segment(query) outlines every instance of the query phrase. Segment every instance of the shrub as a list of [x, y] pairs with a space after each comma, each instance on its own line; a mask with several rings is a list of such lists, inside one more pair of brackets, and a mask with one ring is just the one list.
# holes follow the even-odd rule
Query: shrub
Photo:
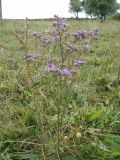
[[117, 13], [113, 15], [112, 18], [114, 20], [120, 21], [120, 13]]

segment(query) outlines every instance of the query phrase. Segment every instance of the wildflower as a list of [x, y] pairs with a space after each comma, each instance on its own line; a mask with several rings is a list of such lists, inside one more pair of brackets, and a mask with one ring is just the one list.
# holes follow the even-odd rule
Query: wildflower
[[64, 48], [64, 50], [71, 51], [73, 52], [79, 50], [79, 47], [68, 43], [64, 43], [67, 47]]
[[27, 54], [25, 57], [25, 60], [28, 62], [32, 62], [33, 59], [31, 54]]
[[68, 30], [69, 26], [69, 25], [64, 23], [61, 27], [61, 30], [65, 32]]
[[47, 32], [48, 34], [53, 36], [57, 35], [57, 34], [56, 30], [51, 30]]
[[41, 55], [37, 53], [35, 54], [28, 54], [24, 57], [27, 62], [37, 62], [39, 60], [40, 56]]
[[52, 43], [54, 41], [52, 40], [51, 40], [46, 37], [41, 37], [39, 40], [42, 46], [46, 46]]
[[75, 70], [63, 69], [64, 70], [59, 70], [59, 75], [64, 76], [70, 76], [77, 73], [76, 72]]
[[50, 65], [46, 67], [45, 66], [45, 71], [48, 72], [58, 72], [60, 70], [59, 67], [56, 66], [52, 64]]
[[100, 30], [97, 28], [93, 28], [90, 34], [91, 35], [93, 40], [97, 40], [100, 33]]
[[86, 42], [83, 46], [84, 51], [88, 51], [90, 49], [90, 45]]
[[53, 39], [54, 42], [59, 42], [60, 40], [60, 36], [58, 35], [59, 36], [55, 36]]
[[69, 32], [65, 32], [65, 37], [67, 37], [71, 36], [71, 33]]
[[75, 38], [77, 40], [82, 40], [86, 37], [85, 34], [86, 34], [85, 31], [81, 30], [83, 31], [79, 31], [77, 32], [72, 34]]
[[38, 39], [42, 36], [42, 33], [38, 32], [33, 32], [32, 35], [33, 36]]
[[61, 26], [59, 25], [63, 24], [64, 20], [64, 18], [61, 18], [56, 15], [54, 15], [54, 19], [53, 26], [56, 27]]
[[80, 67], [82, 65], [86, 63], [85, 61], [81, 60], [76, 60], [75, 59], [74, 64], [76, 67]]
[[56, 61], [55, 59], [56, 58], [49, 58], [47, 61], [47, 66], [50, 67], [54, 64], [52, 63]]

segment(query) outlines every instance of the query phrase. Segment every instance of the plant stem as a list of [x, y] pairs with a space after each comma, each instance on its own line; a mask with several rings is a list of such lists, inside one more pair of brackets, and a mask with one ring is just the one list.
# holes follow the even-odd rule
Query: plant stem
[[57, 153], [59, 158], [60, 150], [60, 106], [58, 104], [58, 123], [56, 124], [58, 124], [57, 128], [58, 126], [57, 131]]
[[60, 34], [60, 42], [59, 40], [60, 51], [62, 63], [62, 67], [63, 69], [64, 59], [63, 52], [62, 39], [62, 34]]
[[[60, 160], [60, 156], [59, 158], [60, 152], [60, 140], [61, 126], [61, 118], [60, 105], [58, 105], [57, 111], [58, 117], [57, 130], [57, 155], [59, 160]], [[61, 77], [60, 80], [60, 93], [59, 100], [61, 103], [62, 97], [62, 88]]]

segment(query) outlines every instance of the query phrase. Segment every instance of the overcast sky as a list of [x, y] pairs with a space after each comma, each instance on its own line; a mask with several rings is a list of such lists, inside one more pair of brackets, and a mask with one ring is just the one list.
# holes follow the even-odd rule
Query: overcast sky
[[[10, 18], [14, 19], [15, 18], [19, 19], [26, 18], [51, 18], [56, 14], [62, 17], [70, 17], [73, 15], [69, 13], [69, 1], [71, 0], [2, 0], [2, 6], [3, 14], [3, 18]], [[85, 17], [85, 15], [84, 13], [80, 13], [79, 17]], [[120, 0], [117, 1], [120, 2]]]

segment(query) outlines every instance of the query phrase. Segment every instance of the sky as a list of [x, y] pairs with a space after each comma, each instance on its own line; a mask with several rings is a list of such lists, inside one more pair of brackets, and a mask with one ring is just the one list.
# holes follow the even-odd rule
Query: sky
[[[59, 15], [61, 17], [71, 17], [74, 15], [70, 13], [69, 12], [69, 4], [70, 0], [2, 0], [2, 6], [3, 18], [12, 19], [25, 19], [26, 17], [31, 19], [44, 18], [53, 18], [54, 16], [54, 14]], [[79, 16], [80, 17], [86, 17], [84, 13], [80, 13]], [[120, 0], [117, 1], [120, 3]]]

